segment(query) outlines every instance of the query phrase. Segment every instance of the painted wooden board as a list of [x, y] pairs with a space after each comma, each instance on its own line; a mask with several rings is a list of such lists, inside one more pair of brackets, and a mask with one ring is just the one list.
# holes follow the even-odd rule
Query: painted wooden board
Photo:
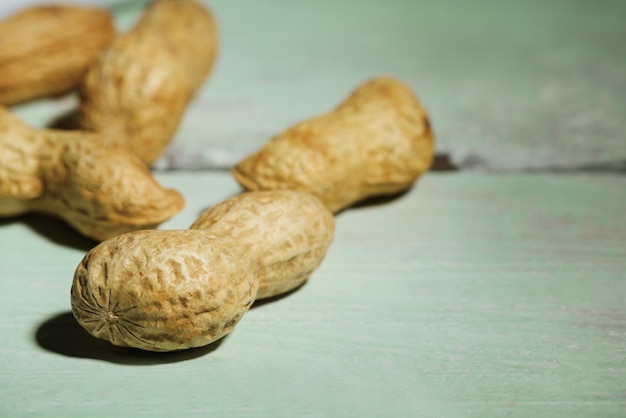
[[[0, 417], [218, 416], [571, 417], [626, 417], [626, 181], [625, 177], [576, 175], [428, 175], [414, 189], [397, 200], [352, 209], [337, 216], [337, 235], [326, 261], [305, 286], [289, 296], [251, 309], [231, 335], [211, 347], [166, 356], [116, 349], [84, 334], [69, 314], [69, 288], [74, 269], [91, 244], [57, 221], [38, 216], [0, 222]], [[431, 112], [441, 151], [448, 151], [462, 168], [513, 170], [600, 167], [620, 169], [626, 150], [626, 103], [624, 2], [555, 0], [550, 2], [356, 0], [305, 2], [266, 0], [243, 2], [210, 1], [221, 22], [223, 48], [215, 73], [192, 104], [172, 147], [157, 168], [224, 168], [291, 123], [332, 108], [358, 83], [377, 74], [393, 74], [411, 83]], [[187, 199], [187, 209], [162, 227], [186, 228], [203, 209], [240, 191], [226, 172], [158, 172], [161, 182], [180, 189]], [[76, 105], [70, 97], [17, 106], [14, 110], [34, 125], [44, 126]], [[121, 29], [130, 26], [144, 1], [134, 1], [114, 9]]]
[[[206, 168], [229, 165], [293, 123], [332, 109], [360, 82], [380, 74], [391, 74], [409, 82], [430, 111], [440, 151], [449, 152], [460, 167], [501, 170], [580, 168], [623, 170], [626, 163], [626, 40], [626, 2], [619, 0], [600, 0], [592, 3], [580, 0], [525, 1], [475, 0], [461, 2], [450, 0], [321, 0], [313, 2], [274, 0], [237, 1], [214, 0], [209, 3], [219, 19], [222, 37], [221, 51], [215, 72], [192, 104], [170, 152], [157, 166], [163, 168]], [[71, 98], [21, 106], [15, 110], [39, 126], [76, 106]], [[143, 0], [122, 3], [114, 9], [121, 30], [130, 26], [144, 4]]]
[[[429, 174], [408, 193], [392, 201], [353, 208], [338, 215], [336, 236], [325, 261], [304, 286], [286, 297], [252, 308], [228, 337], [207, 348], [171, 354], [155, 354], [119, 349], [86, 335], [71, 318], [69, 292], [74, 269], [91, 245], [62, 224], [39, 215], [0, 222], [0, 417], [172, 417], [503, 417], [624, 417], [626, 411], [626, 178], [607, 176]], [[171, 172], [157, 175], [162, 184], [180, 189], [188, 201], [185, 210], [162, 227], [173, 230], [188, 227], [203, 209], [240, 192], [228, 173]]]

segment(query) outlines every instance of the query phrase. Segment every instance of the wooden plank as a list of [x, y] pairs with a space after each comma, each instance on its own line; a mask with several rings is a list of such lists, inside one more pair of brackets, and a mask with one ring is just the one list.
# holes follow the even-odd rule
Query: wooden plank
[[[380, 74], [392, 74], [411, 84], [431, 112], [439, 150], [451, 153], [456, 163], [466, 168], [513, 170], [532, 168], [578, 168], [597, 163], [600, 167], [623, 169], [626, 158], [626, 79], [623, 70], [626, 66], [626, 25], [622, 24], [626, 13], [626, 2], [615, 0], [590, 2], [566, 0], [511, 2], [476, 0], [461, 2], [450, 0], [359, 0], [300, 2], [261, 0], [246, 4], [225, 0], [209, 1], [219, 19], [222, 36], [220, 56], [214, 73], [192, 104], [170, 152], [157, 166], [195, 168], [229, 165], [293, 123], [332, 109], [358, 84]], [[43, 125], [53, 115], [68, 111], [76, 105], [71, 99], [43, 101], [15, 109], [34, 124]], [[122, 30], [131, 25], [146, 1], [132, 1], [115, 10]]]
[[[85, 334], [74, 322], [69, 311], [69, 289], [74, 269], [91, 244], [58, 222], [39, 216], [3, 221], [0, 230], [0, 416], [111, 416], [381, 416], [492, 417], [508, 416], [617, 417], [626, 414], [626, 178], [605, 176], [430, 174], [408, 193], [392, 201], [353, 208], [338, 215], [336, 237], [324, 263], [306, 285], [286, 297], [252, 308], [229, 336], [209, 348], [170, 354], [153, 354], [117, 349]], [[186, 209], [162, 227], [170, 229], [186, 228], [203, 209], [237, 193], [239, 189], [228, 173], [159, 173], [160, 182], [180, 189], [187, 199]]]

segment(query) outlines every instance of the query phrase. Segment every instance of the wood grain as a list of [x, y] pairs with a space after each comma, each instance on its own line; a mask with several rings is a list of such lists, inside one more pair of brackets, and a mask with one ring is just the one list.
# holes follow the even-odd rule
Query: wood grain
[[[198, 351], [158, 356], [98, 344], [69, 319], [69, 289], [73, 272], [88, 247], [61, 223], [49, 224], [33, 217], [3, 223], [0, 227], [0, 386], [1, 416], [171, 416], [321, 416], [554, 417], [623, 416], [626, 409], [626, 284], [624, 273], [626, 266], [626, 178], [606, 176], [428, 174], [415, 188], [394, 200], [350, 209], [337, 216], [335, 241], [325, 260], [304, 286], [283, 298], [254, 306], [231, 334], [217, 344]], [[157, 176], [164, 186], [180, 185], [189, 202], [183, 213], [164, 224], [165, 229], [186, 228], [202, 210], [240, 191], [227, 173], [169, 173]]]

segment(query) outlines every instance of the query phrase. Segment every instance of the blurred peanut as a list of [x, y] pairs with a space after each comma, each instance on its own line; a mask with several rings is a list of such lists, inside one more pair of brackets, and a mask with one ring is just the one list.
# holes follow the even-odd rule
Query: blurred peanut
[[181, 121], [186, 107], [212, 68], [217, 52], [218, 35], [216, 22], [210, 11], [197, 0], [154, 0], [146, 9], [134, 27], [128, 32], [117, 37], [90, 69], [81, 87], [81, 103], [78, 113], [78, 124], [83, 129], [104, 133], [108, 137], [129, 147], [147, 164], [153, 163], [163, 152], [173, 137]]
[[0, 104], [11, 105], [38, 98], [66, 93], [76, 88], [82, 81], [88, 69], [115, 35], [114, 25], [110, 14], [102, 9], [62, 5], [42, 5], [25, 9], [0, 22]]

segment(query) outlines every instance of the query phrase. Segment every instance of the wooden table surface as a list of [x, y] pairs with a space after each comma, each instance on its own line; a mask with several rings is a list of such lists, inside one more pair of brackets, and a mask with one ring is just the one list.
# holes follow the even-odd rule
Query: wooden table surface
[[[216, 71], [192, 105], [167, 155], [154, 168], [159, 181], [185, 195], [186, 208], [160, 228], [187, 228], [204, 209], [241, 191], [224, 168], [293, 122], [333, 108], [358, 82], [382, 73], [395, 75], [412, 84], [432, 114], [440, 151], [449, 153], [461, 171], [428, 173], [409, 192], [393, 200], [357, 206], [338, 215], [335, 239], [323, 264], [303, 287], [283, 298], [253, 306], [230, 335], [206, 348], [162, 354], [119, 349], [87, 335], [71, 317], [69, 293], [74, 269], [93, 244], [59, 221], [38, 214], [0, 221], [0, 417], [505, 417], [626, 417], [626, 181], [622, 163], [626, 158], [625, 2], [604, 0], [593, 3], [567, 0], [516, 2], [473, 0], [460, 4], [451, 0], [308, 2], [269, 0], [246, 2], [210, 1], [221, 22], [222, 52]], [[75, 105], [74, 97], [43, 100], [13, 109], [32, 124], [43, 126]], [[144, 2], [133, 2], [114, 9], [120, 28], [129, 27]]]
[[[90, 337], [75, 322], [70, 314], [69, 291], [74, 270], [90, 244], [62, 224], [36, 215], [2, 223], [0, 311], [1, 416], [243, 416], [392, 416], [396, 417], [495, 416], [617, 417], [626, 415], [626, 177], [557, 176], [553, 175], [429, 174], [407, 194], [390, 202], [354, 208], [338, 215], [336, 237], [325, 260], [306, 285], [286, 297], [251, 309], [228, 337], [208, 348], [173, 354], [153, 354], [118, 349]], [[162, 183], [180, 189], [187, 199], [187, 209], [162, 227], [167, 229], [188, 228], [200, 211], [240, 191], [228, 173], [160, 173]]]

